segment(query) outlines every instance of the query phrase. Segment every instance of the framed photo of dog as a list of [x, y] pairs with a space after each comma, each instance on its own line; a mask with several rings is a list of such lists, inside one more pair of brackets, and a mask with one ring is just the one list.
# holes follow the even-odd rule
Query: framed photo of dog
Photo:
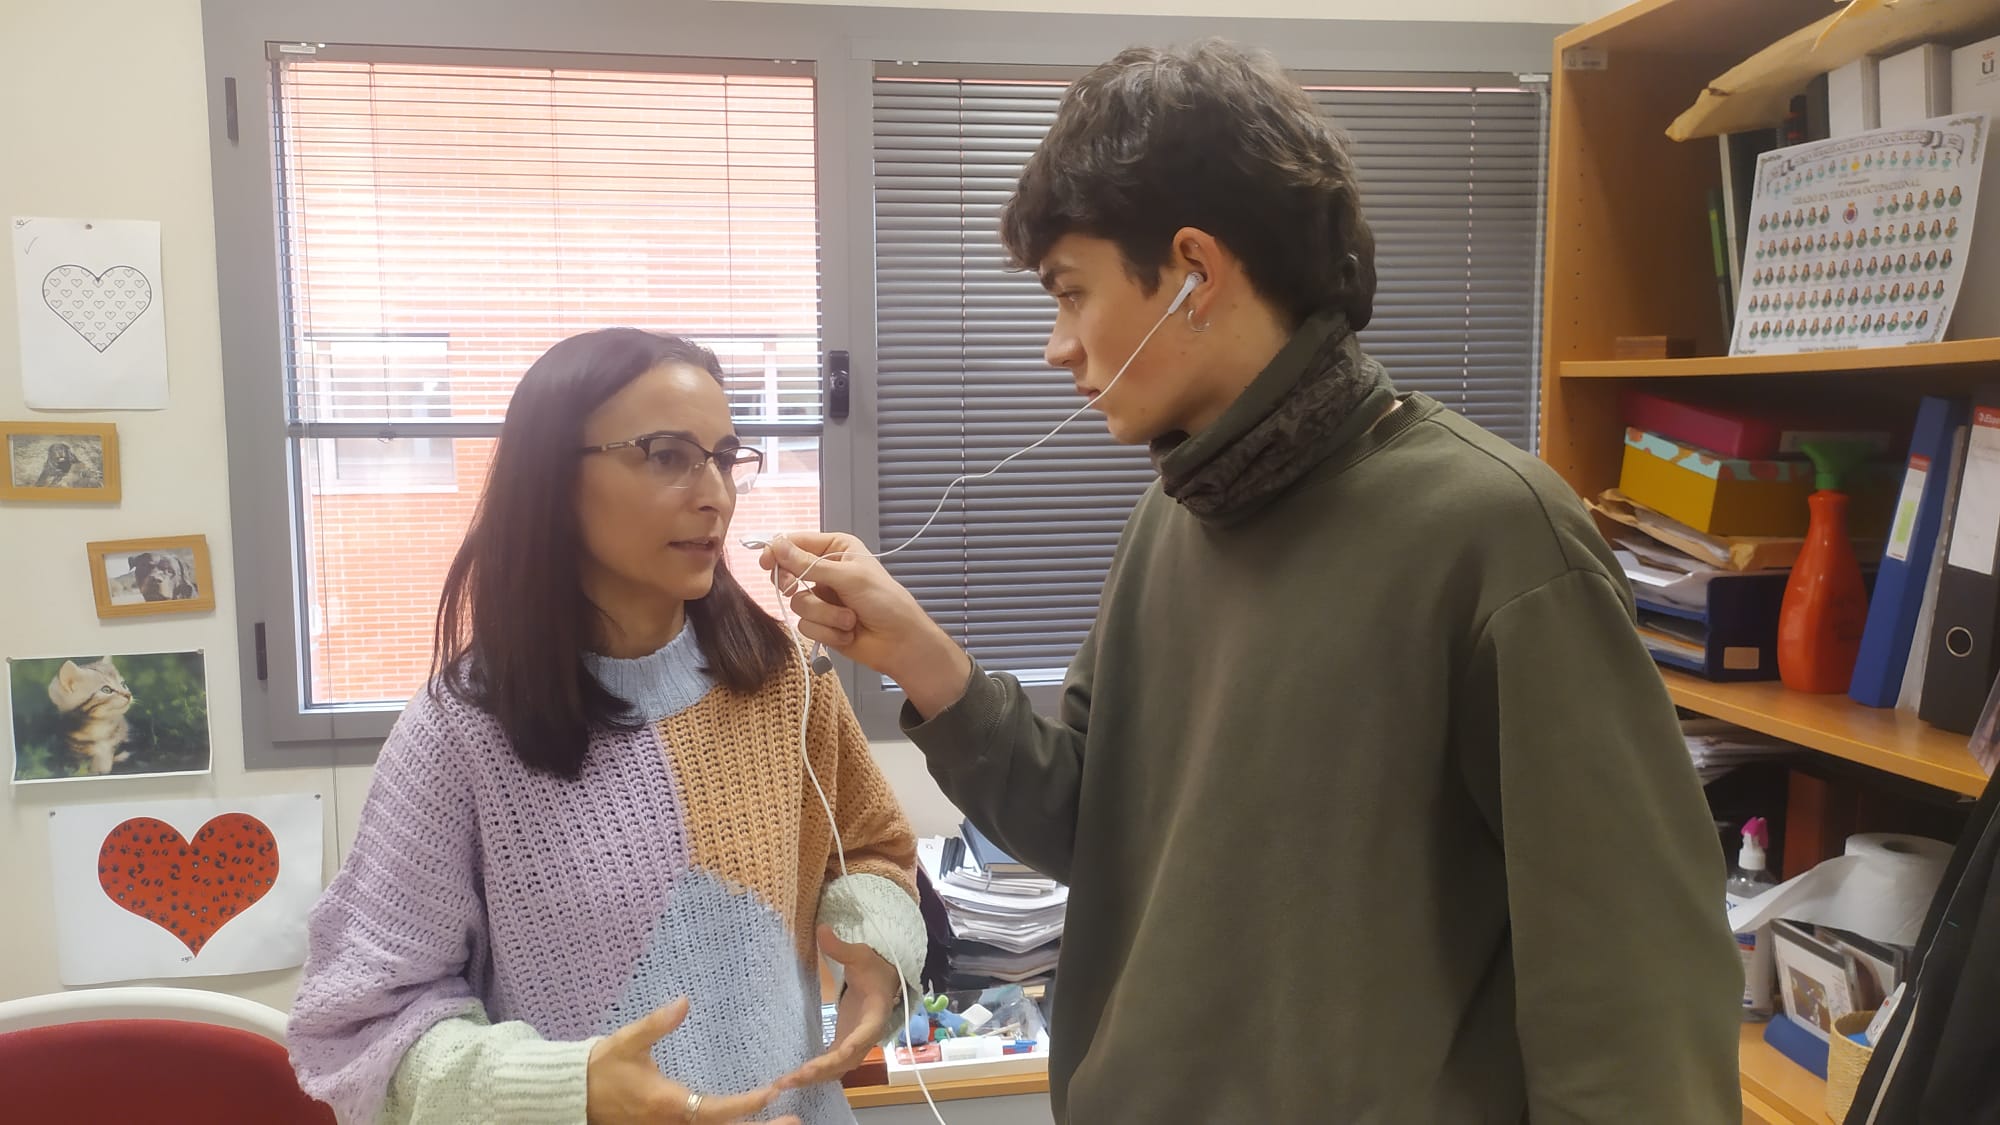
[[98, 617], [106, 619], [149, 615], [190, 613], [214, 610], [216, 604], [209, 552], [204, 535], [91, 542], [87, 546], [90, 570]]
[[114, 423], [0, 421], [0, 454], [4, 454], [4, 472], [0, 472], [0, 499], [62, 503], [116, 503], [120, 498], [119, 448]]

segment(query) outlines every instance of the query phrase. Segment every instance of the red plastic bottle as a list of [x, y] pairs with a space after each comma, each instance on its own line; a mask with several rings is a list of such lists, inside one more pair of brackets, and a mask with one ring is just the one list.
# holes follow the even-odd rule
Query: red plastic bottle
[[1846, 451], [1830, 448], [1838, 443], [1812, 444], [1803, 447], [1815, 462], [1817, 490], [1808, 498], [1810, 520], [1805, 544], [1788, 580], [1779, 618], [1777, 657], [1781, 681], [1790, 689], [1813, 694], [1838, 694], [1848, 691], [1867, 618], [1867, 595], [1858, 561], [1847, 535], [1847, 495], [1838, 490]]

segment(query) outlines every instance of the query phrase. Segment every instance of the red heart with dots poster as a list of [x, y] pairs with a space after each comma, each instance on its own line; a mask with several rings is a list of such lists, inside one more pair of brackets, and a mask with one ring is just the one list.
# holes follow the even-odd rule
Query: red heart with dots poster
[[317, 794], [59, 807], [48, 813], [60, 980], [69, 986], [147, 979], [234, 974], [296, 967], [304, 962], [306, 917], [322, 886], [322, 802]]

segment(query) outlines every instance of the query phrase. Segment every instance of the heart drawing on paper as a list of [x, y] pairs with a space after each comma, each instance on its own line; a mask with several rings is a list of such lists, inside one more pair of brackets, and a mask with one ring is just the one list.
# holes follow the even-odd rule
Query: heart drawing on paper
[[62, 265], [50, 271], [42, 281], [44, 303], [101, 354], [149, 308], [154, 297], [150, 281], [136, 267], [115, 265], [96, 275], [81, 265]]
[[265, 896], [274, 885], [281, 863], [275, 836], [261, 820], [244, 813], [226, 813], [209, 820], [189, 842], [172, 826], [152, 817], [126, 819], [107, 834], [98, 857], [98, 879], [105, 893], [119, 906], [169, 931], [196, 956], [219, 930]]

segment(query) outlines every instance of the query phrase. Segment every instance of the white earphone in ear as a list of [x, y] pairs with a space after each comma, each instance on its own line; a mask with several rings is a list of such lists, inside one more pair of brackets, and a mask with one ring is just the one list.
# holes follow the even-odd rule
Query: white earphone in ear
[[1196, 288], [1205, 281], [1205, 277], [1201, 273], [1195, 272], [1189, 274], [1167, 310], [1167, 316], [1177, 312]]

